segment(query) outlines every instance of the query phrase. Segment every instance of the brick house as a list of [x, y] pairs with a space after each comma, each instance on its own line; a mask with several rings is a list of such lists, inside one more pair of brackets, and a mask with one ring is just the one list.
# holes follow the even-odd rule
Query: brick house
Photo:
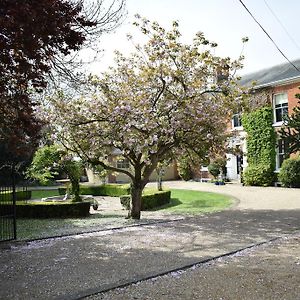
[[[270, 105], [273, 109], [273, 126], [276, 132], [281, 128], [283, 121], [283, 116], [286, 114], [291, 114], [293, 109], [298, 103], [299, 99], [294, 96], [300, 92], [300, 72], [294, 68], [291, 64], [286, 63], [243, 76], [241, 84], [248, 87], [253, 82], [257, 83], [254, 88], [255, 101], [262, 102]], [[241, 170], [247, 166], [247, 159], [245, 155], [247, 151], [247, 147], [245, 139], [246, 135], [241, 122], [241, 117], [238, 113], [233, 116], [230, 130], [236, 130], [237, 134], [236, 137], [231, 140], [230, 146], [241, 149], [240, 153], [234, 154], [227, 154], [227, 178], [234, 180], [238, 180], [240, 177]], [[284, 142], [278, 138], [277, 143], [278, 145], [276, 151], [276, 170], [278, 173], [283, 160], [286, 146]], [[293, 62], [293, 63], [300, 71], [300, 59]]]

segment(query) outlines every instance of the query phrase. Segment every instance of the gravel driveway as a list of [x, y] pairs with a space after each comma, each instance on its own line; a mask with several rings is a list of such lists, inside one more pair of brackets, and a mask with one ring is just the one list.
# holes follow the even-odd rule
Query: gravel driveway
[[[94, 295], [89, 299], [176, 299], [180, 300], [199, 299], [291, 299], [295, 300], [300, 299], [299, 259], [300, 255], [300, 189], [250, 188], [234, 185], [228, 185], [221, 187], [193, 182], [168, 182], [169, 187], [219, 192], [230, 195], [237, 199], [237, 206], [224, 211], [208, 215], [177, 219], [173, 221], [164, 216], [155, 223], [149, 224], [142, 224], [128, 228], [110, 229], [104, 231], [61, 238], [49, 239], [27, 243], [13, 243], [0, 248], [0, 299], [56, 299], [73, 300]], [[120, 290], [114, 289], [124, 285], [128, 286]], [[239, 251], [246, 248], [251, 250]]]
[[167, 300], [192, 300], [200, 299], [239, 300], [244, 299], [259, 300], [266, 299], [279, 300], [283, 299], [288, 300], [295, 300], [300, 299], [300, 234], [296, 234], [251, 249], [242, 251], [235, 254], [198, 265], [180, 272], [175, 272], [131, 285], [124, 288], [117, 289], [86, 298], [89, 300], [132, 300], [136, 299]]
[[[167, 188], [186, 189], [203, 191], [219, 193], [229, 195], [237, 199], [239, 204], [233, 209], [242, 210], [296, 210], [300, 210], [300, 189], [292, 188], [268, 187], [262, 187], [242, 186], [239, 184], [234, 184], [230, 183], [223, 186], [218, 186], [208, 183], [177, 181], [168, 181], [163, 183], [163, 186]], [[148, 186], [155, 186], [157, 183], [149, 183]]]

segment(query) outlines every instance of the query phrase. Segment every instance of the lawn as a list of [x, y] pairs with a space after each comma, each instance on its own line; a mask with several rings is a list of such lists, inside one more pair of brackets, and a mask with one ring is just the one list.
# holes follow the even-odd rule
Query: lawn
[[171, 189], [171, 203], [159, 209], [162, 211], [179, 214], [192, 214], [192, 215], [204, 213], [208, 213], [222, 210], [232, 205], [233, 201], [231, 197], [225, 195], [214, 193], [208, 192], [204, 192], [189, 190], [181, 190]]
[[[100, 230], [104, 228], [109, 228], [120, 227], [137, 223], [144, 223], [148, 220], [133, 221], [135, 220], [125, 220], [126, 211], [124, 214], [120, 214], [114, 213], [110, 215], [94, 214], [86, 218], [60, 219], [17, 219], [17, 236], [18, 240], [32, 239], [49, 237], [87, 232]], [[233, 199], [225, 195], [205, 192], [186, 190], [171, 190], [171, 200], [170, 204], [164, 206], [156, 210], [156, 211], [187, 215], [193, 215], [218, 211], [222, 210], [228, 207], [233, 203]], [[58, 195], [58, 190], [39, 190], [37, 191], [33, 191], [32, 199], [37, 199], [48, 196]]]
[[53, 189], [49, 190], [32, 190], [32, 194], [31, 199], [39, 199], [47, 197], [56, 196], [60, 195], [59, 194], [58, 189]]

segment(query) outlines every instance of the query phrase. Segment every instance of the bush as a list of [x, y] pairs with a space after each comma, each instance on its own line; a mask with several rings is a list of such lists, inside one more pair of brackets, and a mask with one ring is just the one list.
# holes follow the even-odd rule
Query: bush
[[[77, 217], [85, 217], [89, 216], [90, 204], [89, 202], [82, 202], [72, 203], [17, 203], [16, 208], [16, 214], [17, 218], [56, 218]], [[11, 209], [11, 205], [1, 205], [1, 208], [8, 210]]]
[[166, 204], [170, 203], [171, 191], [158, 191], [153, 194], [147, 194], [142, 196], [142, 206], [141, 210], [148, 210], [165, 205]]
[[256, 164], [258, 165], [248, 166], [246, 169], [243, 173], [243, 182], [245, 185], [256, 186], [271, 186], [274, 181], [274, 173], [271, 166], [262, 164]]
[[283, 186], [288, 187], [300, 187], [300, 160], [298, 159], [287, 159], [283, 161], [278, 177], [279, 181], [281, 182]]
[[217, 177], [220, 173], [220, 167], [219, 165], [215, 163], [212, 163], [208, 165], [208, 170], [210, 174], [214, 176], [214, 178], [218, 178]]
[[[129, 194], [130, 192], [130, 188], [129, 184], [105, 184], [101, 185], [80, 185], [80, 194], [83, 195], [104, 196], [113, 196], [117, 197], [125, 194]], [[58, 188], [59, 194], [63, 196], [66, 192], [67, 188], [63, 187], [65, 188]]]
[[[27, 200], [31, 199], [31, 191], [16, 191], [16, 200], [19, 201], [23, 200]], [[12, 201], [13, 197], [13, 193], [11, 192], [7, 192], [9, 193], [0, 193], [0, 201]]]
[[[142, 195], [142, 205], [141, 210], [143, 211], [152, 209], [169, 203], [170, 202], [171, 192], [169, 191], [157, 191], [153, 192], [146, 192], [148, 193]], [[128, 210], [130, 209], [130, 205], [131, 197], [130, 195], [123, 195], [121, 196], [120, 197], [120, 201], [123, 207]]]

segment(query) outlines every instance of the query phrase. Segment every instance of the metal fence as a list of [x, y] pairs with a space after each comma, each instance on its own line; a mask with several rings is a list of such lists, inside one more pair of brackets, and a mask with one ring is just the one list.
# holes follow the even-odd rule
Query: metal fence
[[0, 186], [0, 242], [5, 241], [16, 239], [16, 191], [15, 187], [11, 186], [7, 187]]

